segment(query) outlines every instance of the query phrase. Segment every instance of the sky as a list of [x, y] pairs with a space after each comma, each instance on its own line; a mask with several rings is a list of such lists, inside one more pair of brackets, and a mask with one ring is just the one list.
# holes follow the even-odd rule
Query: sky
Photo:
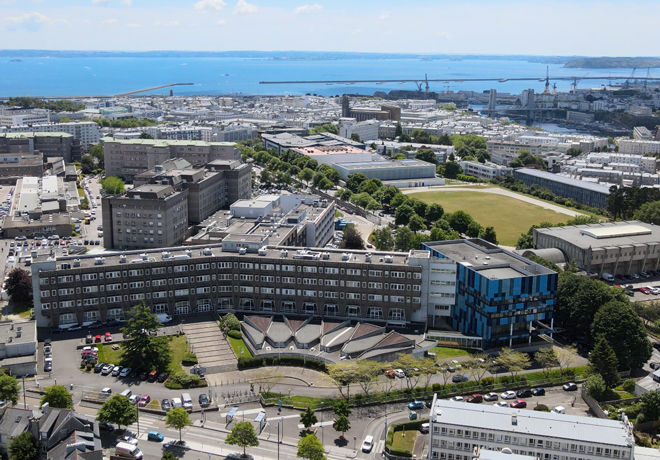
[[310, 0], [114, 0], [0, 0], [0, 49], [96, 50], [148, 51], [153, 50], [229, 51], [236, 50], [284, 51], [288, 50], [460, 54], [555, 55], [560, 56], [657, 56], [660, 33], [656, 18], [660, 17], [660, 1], [506, 0]]

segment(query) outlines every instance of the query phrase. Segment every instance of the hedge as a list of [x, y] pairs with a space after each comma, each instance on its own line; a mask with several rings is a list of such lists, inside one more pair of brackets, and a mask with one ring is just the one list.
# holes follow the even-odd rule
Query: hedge
[[195, 354], [193, 353], [187, 353], [182, 360], [181, 363], [184, 366], [191, 366], [193, 365], [198, 364], [198, 360]]
[[242, 332], [237, 330], [231, 330], [226, 334], [230, 337], [236, 339], [242, 339]]
[[316, 360], [309, 358], [304, 358], [296, 356], [282, 356], [281, 358], [273, 357], [238, 357], [238, 369], [246, 369], [267, 366], [276, 366], [276, 365], [304, 367], [323, 372], [326, 372], [326, 363], [321, 361]]
[[391, 427], [387, 434], [386, 441], [386, 448], [389, 453], [394, 456], [405, 457], [409, 458], [412, 457], [412, 453], [407, 451], [402, 451], [396, 450], [391, 448], [393, 441], [394, 433], [398, 431], [419, 430], [420, 426], [424, 423], [428, 423], [430, 419], [421, 419], [419, 420], [411, 421], [393, 425]]
[[208, 386], [206, 380], [202, 380], [199, 375], [193, 374], [188, 374], [184, 372], [180, 372], [173, 375], [165, 382], [165, 386], [170, 389], [178, 389], [191, 388], [204, 387]]

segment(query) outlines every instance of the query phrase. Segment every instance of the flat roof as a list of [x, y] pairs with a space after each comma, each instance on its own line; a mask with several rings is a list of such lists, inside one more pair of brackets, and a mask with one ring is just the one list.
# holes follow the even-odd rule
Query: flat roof
[[549, 413], [524, 409], [515, 409], [496, 406], [466, 404], [462, 402], [438, 399], [432, 409], [434, 421], [438, 423], [481, 429], [504, 431], [508, 433], [530, 436], [538, 436], [546, 438], [570, 439], [615, 446], [626, 448], [632, 448], [634, 444], [632, 433], [632, 427], [628, 428], [622, 421], [570, 415]]
[[333, 165], [346, 169], [362, 169], [366, 168], [381, 169], [395, 168], [418, 167], [427, 167], [435, 169], [437, 167], [431, 163], [414, 159], [410, 159], [408, 160], [378, 161], [364, 162], [352, 162], [336, 163]]
[[569, 177], [529, 168], [520, 168], [515, 170], [516, 173], [532, 176], [557, 182], [572, 186], [581, 188], [609, 195], [609, 186], [580, 180]]
[[159, 146], [163, 147], [168, 146], [189, 146], [193, 147], [222, 146], [236, 146], [236, 143], [232, 142], [212, 142], [200, 141], [176, 140], [154, 139], [117, 139], [104, 137], [103, 140], [107, 143], [112, 142], [122, 144], [155, 146]]
[[[19, 322], [15, 323], [3, 321], [4, 322], [0, 322], [0, 341], [7, 343], [9, 338], [11, 337], [11, 344], [17, 344], [36, 342], [36, 327], [34, 321]], [[17, 336], [20, 331], [20, 337]]]
[[653, 225], [639, 221], [622, 221], [620, 222], [608, 222], [571, 226], [543, 228], [534, 229], [534, 232], [563, 240], [582, 249], [624, 246], [638, 244], [660, 243], [660, 226]]

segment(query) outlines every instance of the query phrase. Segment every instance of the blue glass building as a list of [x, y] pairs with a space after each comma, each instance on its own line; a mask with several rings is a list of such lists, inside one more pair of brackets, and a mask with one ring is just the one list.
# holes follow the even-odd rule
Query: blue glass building
[[480, 239], [424, 242], [422, 248], [431, 252], [431, 257], [453, 260], [456, 264], [456, 290], [455, 301], [448, 322], [455, 330], [470, 336], [481, 337], [484, 349], [532, 343], [533, 337], [552, 330], [558, 276], [556, 272], [497, 246]]

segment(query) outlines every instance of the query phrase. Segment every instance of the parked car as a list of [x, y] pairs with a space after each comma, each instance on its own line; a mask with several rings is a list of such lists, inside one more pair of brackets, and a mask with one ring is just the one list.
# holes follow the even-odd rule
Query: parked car
[[508, 404], [504, 401], [500, 401], [496, 403], [495, 402], [494, 406], [504, 407], [508, 407]]
[[545, 394], [545, 389], [543, 388], [535, 388], [531, 390], [533, 396], [544, 396]]
[[644, 294], [649, 295], [651, 294], [651, 291], [646, 287], [641, 287], [639, 291]]
[[461, 375], [460, 374], [452, 377], [452, 382], [455, 383], [463, 382], [468, 380], [468, 377], [463, 375]]
[[116, 443], [124, 442], [132, 445], [136, 445], [138, 444], [138, 440], [137, 439], [127, 435], [122, 435], [124, 436], [118, 436], [116, 439]]
[[169, 375], [167, 372], [161, 372], [158, 376], [157, 381], [160, 383], [162, 383], [166, 381]]
[[103, 368], [101, 372], [102, 375], [107, 375], [111, 373], [114, 368], [114, 365], [110, 364], [109, 364], [104, 367]]
[[111, 374], [114, 378], [115, 377], [119, 375], [121, 371], [121, 367], [119, 366], [115, 366], [112, 370]]
[[484, 400], [487, 401], [497, 401], [499, 398], [498, 394], [493, 392], [491, 392], [484, 396]]
[[469, 403], [481, 403], [483, 400], [483, 396], [480, 394], [475, 394], [468, 396], [466, 400]]
[[141, 394], [134, 394], [129, 397], [129, 401], [134, 405], [138, 403], [141, 397]]
[[532, 391], [529, 389], [521, 389], [516, 392], [516, 396], [519, 398], [524, 398], [533, 396], [532, 395]]
[[423, 402], [415, 400], [415, 401], [409, 403], [408, 406], [409, 410], [413, 410], [422, 409], [424, 406]]
[[565, 408], [562, 406], [557, 406], [553, 408], [551, 412], [554, 413], [561, 414], [565, 414]]
[[115, 430], [115, 427], [111, 424], [104, 422], [98, 422], [99, 428], [101, 430], [112, 432]]
[[500, 395], [501, 399], [506, 400], [511, 399], [515, 399], [516, 397], [516, 393], [513, 391], [508, 391], [504, 392]]
[[162, 442], [165, 436], [156, 431], [150, 431], [148, 434], [147, 439], [151, 441]]
[[100, 373], [102, 370], [107, 364], [105, 363], [99, 363], [95, 365], [93, 372], [96, 373]]
[[123, 368], [119, 374], [120, 377], [125, 377], [129, 376], [132, 370], [131, 368]]
[[428, 434], [429, 432], [430, 424], [428, 423], [422, 423], [419, 428], [420, 433], [424, 434]]
[[143, 395], [140, 399], [140, 400], [138, 404], [139, 407], [145, 407], [151, 400], [150, 396], [148, 395]]
[[101, 335], [96, 335], [94, 339], [94, 343], [100, 343], [102, 340]]
[[465, 400], [466, 399], [462, 396], [453, 396], [455, 397], [451, 398], [453, 401], [460, 402], [464, 402]]
[[568, 384], [564, 384], [562, 388], [563, 388], [564, 391], [577, 391], [578, 389], [578, 387], [576, 383], [566, 383]]
[[171, 407], [169, 400], [167, 398], [163, 398], [161, 401], [161, 407], [163, 411], [169, 411]]
[[105, 341], [108, 342], [112, 342], [113, 340], [113, 338], [111, 334], [112, 333], [106, 332], [104, 338]]
[[515, 408], [526, 408], [527, 404], [526, 401], [525, 401], [521, 399], [516, 399], [518, 400], [513, 401], [510, 403], [510, 407]]
[[384, 371], [385, 376], [391, 379], [397, 378], [393, 370], [389, 369]]
[[199, 396], [198, 400], [201, 407], [204, 408], [208, 407], [211, 404], [207, 395], [203, 393], [202, 392]]
[[655, 370], [660, 368], [660, 363], [655, 362], [651, 362], [649, 365], [651, 369]]
[[393, 370], [393, 371], [396, 377], [401, 378], [405, 378], [405, 374], [403, 370], [399, 369], [398, 369]]

